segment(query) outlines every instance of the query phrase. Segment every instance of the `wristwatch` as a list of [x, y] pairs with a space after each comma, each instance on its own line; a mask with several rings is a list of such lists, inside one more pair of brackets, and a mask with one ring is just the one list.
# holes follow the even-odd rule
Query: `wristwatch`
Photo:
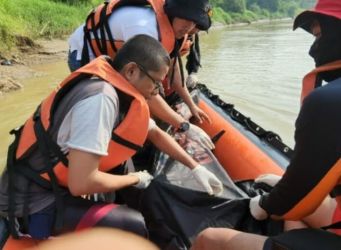
[[181, 122], [179, 127], [177, 131], [178, 132], [182, 133], [188, 131], [190, 127], [190, 123], [188, 122]]

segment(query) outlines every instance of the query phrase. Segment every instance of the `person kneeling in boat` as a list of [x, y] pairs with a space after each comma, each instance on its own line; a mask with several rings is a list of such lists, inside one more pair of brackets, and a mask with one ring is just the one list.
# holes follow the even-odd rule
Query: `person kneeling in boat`
[[[118, 48], [131, 37], [138, 34], [144, 34], [149, 35], [159, 40], [172, 58], [171, 66], [166, 79], [162, 79], [162, 89], [166, 97], [175, 92], [187, 105], [192, 115], [199, 123], [204, 122], [211, 122], [209, 116], [201, 109], [196, 104], [192, 99], [184, 82], [182, 68], [179, 64], [181, 58], [181, 54], [187, 52], [191, 43], [187, 38], [189, 32], [209, 29], [211, 25], [211, 21], [210, 17], [212, 13], [211, 7], [208, 0], [148, 0], [136, 2], [136, 1], [122, 1], [110, 1], [97, 7], [87, 18], [86, 23], [76, 29], [69, 39], [69, 51], [68, 64], [71, 71], [73, 71], [97, 57], [101, 55], [108, 55], [114, 58]], [[179, 128], [183, 122], [187, 122], [183, 118], [170, 108], [160, 95], [156, 95], [148, 101], [151, 113], [158, 118], [166, 122], [176, 128]], [[191, 127], [206, 140], [208, 136], [196, 126]]]
[[113, 227], [133, 232], [143, 236], [147, 235], [143, 219], [140, 213], [127, 207], [113, 204], [98, 203], [81, 198], [80, 196], [97, 193], [106, 193], [130, 186], [146, 188], [153, 178], [148, 172], [135, 172], [125, 175], [122, 165], [142, 147], [147, 138], [160, 150], [192, 169], [193, 177], [212, 195], [222, 192], [222, 183], [210, 172], [190, 157], [168, 134], [164, 132], [151, 120], [146, 100], [157, 93], [159, 87], [158, 81], [164, 78], [170, 65], [170, 58], [159, 42], [150, 36], [138, 35], [129, 40], [120, 50], [113, 61], [104, 57], [100, 57], [73, 73], [60, 84], [39, 106], [31, 118], [18, 130], [12, 131], [16, 136], [14, 143], [9, 147], [7, 167], [1, 178], [0, 189], [0, 208], [2, 215], [8, 217], [11, 235], [18, 237], [18, 231], [37, 239], [43, 239], [64, 232], [95, 226]]
[[[262, 220], [270, 216], [275, 219], [302, 221], [309, 228], [292, 230], [273, 237], [268, 237], [245, 233], [230, 229], [219, 228], [215, 229], [211, 228], [204, 231], [197, 238], [193, 246], [192, 250], [213, 249], [234, 249], [238, 250], [247, 249], [310, 249], [341, 249], [341, 231], [339, 226], [328, 226], [341, 220], [340, 182], [341, 178], [341, 73], [341, 0], [319, 0], [313, 10], [303, 12], [295, 19], [294, 28], [301, 27], [315, 36], [315, 40], [309, 52], [316, 64], [316, 68], [304, 78], [301, 98], [302, 106], [296, 122], [296, 128], [295, 135], [296, 143], [293, 157], [283, 177], [267, 175], [258, 178], [257, 182], [265, 182], [274, 186], [269, 194], [254, 197], [250, 201], [250, 212], [255, 219]], [[318, 228], [327, 226], [330, 230], [326, 231]]]

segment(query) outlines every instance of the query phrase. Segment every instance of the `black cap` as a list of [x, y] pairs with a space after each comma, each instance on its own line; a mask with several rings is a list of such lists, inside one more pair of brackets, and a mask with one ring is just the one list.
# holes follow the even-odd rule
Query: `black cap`
[[208, 30], [211, 25], [211, 21], [212, 9], [210, 4], [208, 0], [166, 0], [164, 7], [165, 13], [170, 17], [176, 17], [184, 19], [193, 21], [196, 25], [198, 29], [203, 30]]

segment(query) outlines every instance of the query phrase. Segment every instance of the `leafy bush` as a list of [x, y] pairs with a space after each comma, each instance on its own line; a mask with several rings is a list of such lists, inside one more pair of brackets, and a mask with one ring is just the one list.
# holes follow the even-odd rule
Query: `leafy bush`
[[217, 8], [213, 8], [213, 21], [225, 24], [230, 24], [232, 23], [232, 19], [230, 15], [223, 10], [222, 8], [218, 7]]
[[259, 17], [256, 13], [255, 13], [249, 10], [246, 10], [244, 13], [245, 18], [249, 21], [254, 21], [260, 18]]
[[231, 16], [233, 20], [233, 23], [240, 23], [245, 21], [244, 18], [244, 16], [240, 13], [231, 13]]
[[217, 6], [222, 7], [225, 11], [239, 13], [243, 13], [245, 11], [246, 7], [245, 0], [227, 0], [229, 1], [224, 1]]
[[255, 13], [260, 14], [262, 10], [261, 9], [258, 4], [254, 3], [249, 6], [249, 10]]
[[285, 1], [287, 2], [282, 2], [280, 6], [280, 11], [284, 13], [290, 17], [294, 17], [300, 10], [299, 4], [293, 1]]

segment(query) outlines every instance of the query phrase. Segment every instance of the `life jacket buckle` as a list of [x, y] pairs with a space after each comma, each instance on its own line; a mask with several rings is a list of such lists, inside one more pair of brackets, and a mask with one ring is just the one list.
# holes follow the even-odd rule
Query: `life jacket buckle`
[[52, 152], [50, 152], [49, 156], [50, 162], [53, 164], [51, 165], [55, 165], [60, 161], [58, 156], [57, 156]]
[[20, 132], [22, 127], [17, 127], [13, 129], [9, 132], [9, 134], [14, 135], [18, 135]]

